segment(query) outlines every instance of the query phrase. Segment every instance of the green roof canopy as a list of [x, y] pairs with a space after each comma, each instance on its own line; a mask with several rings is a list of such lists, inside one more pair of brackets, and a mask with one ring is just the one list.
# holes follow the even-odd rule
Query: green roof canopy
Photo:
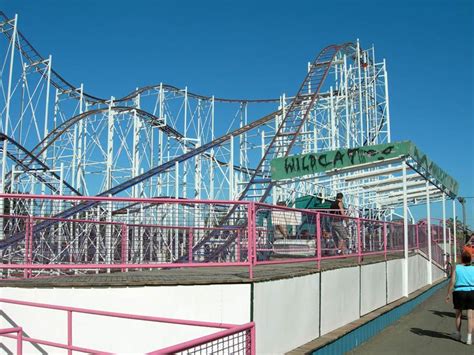
[[273, 159], [271, 163], [272, 180], [280, 180], [294, 178], [317, 173], [321, 173], [337, 169], [355, 167], [371, 163], [381, 162], [398, 158], [411, 158], [416, 166], [412, 166], [417, 170], [422, 170], [426, 177], [434, 179], [446, 188], [453, 195], [457, 195], [459, 187], [457, 181], [450, 176], [416, 147], [411, 141], [401, 141], [392, 143], [344, 149], [284, 157]]

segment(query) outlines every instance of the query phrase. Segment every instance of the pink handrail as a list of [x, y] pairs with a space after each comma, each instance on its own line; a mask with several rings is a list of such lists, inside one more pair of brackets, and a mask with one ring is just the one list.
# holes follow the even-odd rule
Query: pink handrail
[[[20, 327], [13, 327], [9, 328], [6, 328], [0, 329], [0, 336], [2, 336], [16, 338], [17, 342], [17, 347], [16, 352], [17, 350], [17, 355], [22, 355], [23, 351], [23, 342], [24, 338], [23, 333], [23, 329]], [[17, 333], [17, 335], [16, 336], [10, 335], [8, 335], [12, 333]]]
[[[96, 197], [78, 196], [59, 196], [8, 194], [0, 194], [0, 198], [85, 201], [154, 203], [187, 204], [191, 203], [202, 204], [240, 204], [246, 206], [247, 225], [231, 225], [223, 227], [182, 226], [176, 225], [126, 223], [122, 221], [107, 221], [39, 216], [9, 215], [0, 215], [0, 217], [25, 219], [25, 255], [23, 264], [0, 264], [0, 269], [23, 269], [25, 278], [32, 277], [32, 270], [100, 270], [120, 269], [125, 272], [131, 269], [218, 267], [237, 266], [248, 267], [249, 278], [253, 279], [255, 266], [263, 264], [280, 264], [313, 261], [320, 270], [322, 260], [356, 257], [361, 263], [364, 255], [383, 254], [385, 259], [388, 253], [400, 251], [402, 230], [393, 228], [404, 226], [399, 222], [383, 221], [357, 217], [341, 216], [330, 213], [326, 210], [307, 210], [254, 202], [157, 198]], [[118, 232], [119, 257], [114, 259], [109, 263], [74, 263], [72, 258], [69, 264], [35, 264], [33, 258], [33, 229], [35, 220], [51, 220], [61, 222], [121, 226]], [[276, 260], [259, 260], [260, 253], [273, 252], [267, 247], [261, 247], [261, 243], [266, 243], [272, 231], [257, 225], [257, 214], [261, 211], [279, 211], [298, 212], [316, 219], [315, 234], [305, 234], [305, 238], [312, 238], [315, 242], [314, 257], [308, 254], [303, 258], [299, 257]], [[129, 238], [128, 231], [135, 227], [185, 231], [184, 239], [178, 243], [187, 243], [187, 250], [180, 260], [188, 262], [151, 262], [147, 260], [141, 263], [128, 263]], [[235, 261], [217, 262], [194, 262], [193, 245], [198, 238], [193, 232], [200, 231], [231, 231], [235, 232]], [[329, 217], [338, 221], [350, 221], [350, 231], [353, 244], [347, 255], [327, 255], [336, 250], [337, 246], [329, 248], [323, 246], [323, 232], [321, 217]], [[418, 235], [419, 225], [409, 225], [409, 250], [421, 249]], [[242, 246], [247, 247], [247, 261], [241, 261]], [[288, 252], [305, 253], [305, 249], [292, 247]], [[433, 225], [439, 235], [439, 226]], [[278, 249], [284, 253], [285, 247]], [[325, 235], [325, 243], [329, 240]]]
[[64, 306], [52, 305], [43, 303], [22, 301], [4, 298], [0, 298], [0, 302], [18, 305], [40, 308], [65, 311], [102, 316], [139, 320], [163, 323], [170, 323], [180, 325], [198, 326], [216, 328], [224, 328], [228, 329], [236, 326], [233, 324], [210, 322], [197, 321], [185, 320], [170, 318], [158, 317], [132, 314], [116, 312], [104, 311], [83, 308]]
[[[147, 353], [148, 355], [169, 354], [175, 353], [191, 349], [198, 346], [229, 336], [248, 330], [252, 331], [255, 327], [254, 321], [246, 324], [238, 326], [198, 338], [175, 345]], [[250, 354], [255, 354], [255, 338], [253, 335], [253, 342], [251, 339], [251, 345], [252, 349]]]
[[[250, 341], [253, 347], [255, 340], [254, 331], [255, 325], [253, 322], [242, 325], [236, 325], [232, 324], [178, 319], [172, 318], [148, 316], [117, 312], [103, 311], [83, 308], [53, 305], [49, 304], [34, 302], [22, 301], [4, 298], [0, 298], [0, 303], [5, 303], [23, 306], [62, 311], [67, 312], [67, 344], [63, 344], [35, 338], [24, 337], [20, 327], [14, 328], [0, 329], [0, 335], [17, 340], [17, 353], [21, 355], [22, 341], [34, 343], [65, 349], [70, 353], [73, 351], [98, 354], [112, 354], [110, 353], [73, 345], [72, 336], [73, 332], [72, 321], [72, 317], [73, 313], [78, 313], [117, 318], [181, 325], [193, 326], [210, 328], [225, 329], [210, 335], [191, 340], [173, 347], [185, 349], [190, 343], [193, 347], [223, 338], [229, 335], [236, 334], [246, 330], [253, 330]], [[8, 335], [14, 332], [18, 332], [18, 336]], [[167, 353], [160, 351], [151, 353]], [[255, 355], [255, 352], [250, 353]]]

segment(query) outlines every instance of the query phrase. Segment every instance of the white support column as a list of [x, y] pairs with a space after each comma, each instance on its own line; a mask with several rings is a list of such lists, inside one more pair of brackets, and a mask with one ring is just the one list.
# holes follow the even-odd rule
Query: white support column
[[[106, 169], [106, 190], [109, 190], [112, 186], [112, 179], [113, 157], [114, 157], [113, 153], [114, 143], [113, 145], [114, 137], [114, 114], [112, 108], [114, 104], [114, 97], [111, 97], [108, 113], [108, 135], [107, 146]], [[112, 261], [112, 237], [113, 229], [112, 225], [106, 225], [105, 246], [105, 262], [109, 265]], [[112, 202], [107, 202], [106, 221], [112, 221]], [[111, 269], [107, 269], [107, 273], [109, 273]]]
[[[202, 175], [201, 177], [202, 166], [201, 155], [197, 155], [195, 158], [195, 175], [194, 198], [201, 199]], [[198, 102], [197, 115], [197, 143], [196, 147], [200, 147], [202, 143], [201, 139], [202, 135], [202, 121], [201, 112], [202, 108], [201, 105], [201, 101], [199, 98]]]
[[[5, 122], [3, 126], [4, 131], [5, 135], [8, 135], [8, 131], [10, 118], [10, 106], [11, 96], [12, 76], [14, 60], [14, 56], [16, 40], [17, 30], [17, 24], [18, 16], [15, 14], [13, 32], [11, 42], [11, 51], [9, 73], [8, 82], [6, 103], [5, 112]], [[5, 193], [5, 183], [7, 160], [8, 141], [4, 139], [3, 144], [3, 148], [1, 165], [0, 188], [0, 193]], [[5, 238], [4, 234], [4, 230], [3, 219], [0, 219], [0, 240], [3, 240]], [[0, 198], [0, 213], [3, 214], [4, 212], [4, 200]]]
[[447, 254], [446, 236], [446, 199], [445, 194], [443, 191], [442, 198], [442, 215], [443, 235], [443, 244], [444, 256], [443, 261], [444, 259], [444, 265], [446, 265], [447, 257], [446, 252]]
[[364, 134], [363, 115], [362, 94], [362, 82], [360, 62], [361, 62], [360, 57], [360, 48], [359, 39], [357, 39], [357, 44], [356, 49], [357, 53], [356, 57], [357, 61], [356, 66], [357, 64], [358, 76], [358, 81], [359, 103], [359, 108], [360, 130], [360, 140], [359, 145], [362, 145], [364, 142]]
[[[52, 61], [52, 57], [53, 56], [49, 55], [48, 64], [47, 79], [46, 77], [47, 82], [46, 87], [45, 110], [43, 136], [44, 139], [47, 136], [48, 132], [49, 107], [50, 85], [51, 71]], [[45, 162], [47, 161], [47, 149], [45, 149], [42, 155], [44, 163]]]
[[106, 168], [106, 185], [105, 189], [108, 190], [112, 187], [112, 176], [113, 156], [113, 152], [114, 144], [113, 146], [114, 136], [114, 114], [112, 108], [114, 104], [114, 98], [112, 96], [109, 104], [108, 115], [108, 134], [107, 145]]
[[[183, 150], [184, 148], [184, 153], [187, 153], [188, 149], [187, 150], [188, 134], [188, 124], [187, 120], [188, 102], [188, 94], [187, 87], [185, 87], [184, 106], [184, 145]], [[183, 198], [187, 198], [187, 184], [188, 166], [188, 162], [184, 160], [183, 165], [183, 195], [182, 193]]]
[[331, 85], [330, 90], [330, 107], [329, 111], [331, 124], [331, 144], [332, 150], [336, 150], [338, 148], [336, 142], [336, 116], [334, 108], [333, 88]]
[[[61, 252], [63, 243], [63, 224], [60, 220], [58, 223], [57, 248], [57, 252], [58, 256]], [[64, 171], [64, 164], [62, 161], [60, 164], [60, 185], [59, 190], [61, 197], [63, 194]], [[60, 206], [59, 212], [62, 212], [64, 209], [64, 202], [62, 199], [59, 204]]]
[[234, 147], [234, 138], [235, 137], [231, 136], [230, 143], [230, 151], [229, 172], [229, 200], [233, 200], [234, 198]]
[[179, 173], [179, 163], [177, 160], [175, 163], [175, 196], [174, 196], [177, 200], [179, 197], [179, 180], [180, 182]]
[[427, 218], [427, 229], [428, 257], [429, 261], [428, 266], [428, 284], [432, 284], [433, 280], [432, 275], [432, 249], [431, 228], [431, 219], [430, 198], [429, 181], [426, 181], [426, 196]]
[[[366, 130], [367, 138], [367, 142], [371, 142], [370, 138], [371, 138], [372, 125], [370, 121], [370, 112], [369, 108], [370, 106], [368, 101], [369, 93], [369, 86], [367, 76], [367, 68], [365, 67], [363, 72], [364, 74], [364, 86], [365, 106]], [[367, 54], [367, 52], [363, 52], [363, 57], [362, 59], [364, 63], [368, 63]], [[361, 90], [361, 88], [358, 89]]]
[[452, 252], [453, 258], [453, 265], [455, 265], [457, 260], [457, 235], [456, 208], [456, 200], [454, 197], [452, 203], [453, 223], [453, 236], [454, 234], [453, 243], [453, 254]]
[[[138, 176], [140, 167], [139, 144], [140, 146], [140, 132], [142, 127], [141, 120], [138, 116], [136, 110], [133, 113], [133, 129], [132, 152], [132, 177]], [[139, 187], [134, 185], [132, 188], [132, 196], [136, 197], [140, 196], [138, 195]]]
[[402, 164], [403, 170], [402, 169], [403, 179], [403, 214], [404, 236], [404, 249], [403, 272], [403, 295], [407, 298], [409, 293], [408, 288], [408, 213], [407, 190], [407, 181], [406, 164], [404, 160]]
[[[209, 167], [209, 177], [210, 181], [209, 192], [209, 199], [214, 200], [214, 148], [212, 148], [210, 152], [211, 156], [211, 158], [209, 161], [210, 166]], [[214, 96], [212, 96], [211, 107], [211, 140], [212, 142], [215, 138], [214, 133], [214, 129], [215, 107], [215, 100]]]
[[387, 134], [387, 138], [388, 142], [391, 142], [390, 118], [389, 100], [388, 81], [388, 76], [386, 68], [386, 61], [387, 60], [383, 59], [383, 67], [384, 77], [385, 91], [386, 111], [386, 116]]
[[[164, 84], [160, 83], [159, 96], [159, 118], [164, 121], [165, 119], [164, 114], [165, 116], [164, 109], [164, 96], [163, 85]], [[162, 165], [163, 163], [163, 134], [162, 130], [158, 130], [158, 148], [159, 152], [158, 157], [158, 165]], [[159, 196], [162, 196], [163, 190], [163, 179], [162, 174], [159, 174], [157, 178], [158, 180], [158, 191], [157, 191]]]
[[350, 119], [349, 102], [348, 87], [349, 83], [348, 80], [347, 59], [346, 55], [345, 53], [343, 57], [344, 59], [344, 65], [343, 63], [344, 69], [344, 85], [345, 107], [345, 113], [346, 133], [346, 148], [350, 148]]
[[[84, 154], [85, 147], [83, 147], [84, 139], [84, 120], [80, 120], [79, 123], [78, 133], [77, 142], [78, 140], [77, 147], [77, 157], [74, 158], [77, 160], [77, 168], [75, 186], [81, 193], [82, 174]], [[83, 112], [83, 84], [81, 83], [80, 89], [79, 112], [81, 115]]]

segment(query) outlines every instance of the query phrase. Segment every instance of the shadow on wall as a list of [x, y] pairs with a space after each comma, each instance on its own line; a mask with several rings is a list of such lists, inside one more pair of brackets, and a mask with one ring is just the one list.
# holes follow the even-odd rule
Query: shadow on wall
[[[20, 325], [13, 321], [13, 319], [8, 316], [3, 310], [0, 310], [0, 317], [4, 319], [11, 327], [20, 327]], [[40, 354], [47, 355], [48, 353], [47, 351], [43, 349], [40, 345], [35, 343], [31, 343], [33, 347], [37, 349]], [[9, 350], [1, 341], [0, 343], [0, 349], [4, 351], [5, 351], [5, 353], [9, 355], [13, 355], [14, 353]], [[27, 332], [23, 329], [23, 336], [26, 337], [30, 337]]]

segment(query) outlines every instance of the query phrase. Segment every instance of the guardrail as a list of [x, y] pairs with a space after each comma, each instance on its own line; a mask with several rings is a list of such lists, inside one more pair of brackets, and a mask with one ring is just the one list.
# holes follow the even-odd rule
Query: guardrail
[[[249, 277], [253, 278], [253, 269], [256, 265], [291, 263], [311, 261], [319, 268], [322, 261], [332, 259], [357, 258], [360, 263], [365, 256], [401, 253], [404, 249], [404, 234], [403, 223], [344, 216], [331, 213], [326, 210], [305, 210], [252, 202], [226, 201], [213, 201], [158, 198], [78, 197], [7, 194], [0, 194], [1, 207], [3, 212], [0, 216], [0, 250], [3, 262], [0, 266], [3, 278], [29, 278], [81, 272], [102, 272], [168, 268], [227, 267], [233, 266], [248, 267]], [[426, 223], [408, 225], [408, 250], [421, 250], [427, 253], [427, 240]], [[67, 211], [80, 205], [92, 202], [94, 207], [69, 216]], [[442, 225], [432, 225], [432, 241], [439, 241], [442, 231]], [[207, 257], [225, 245], [225, 250], [216, 259], [209, 261]], [[230, 219], [227, 214], [231, 207], [233, 211]]]
[[22, 327], [0, 329], [0, 336], [17, 340], [17, 354], [22, 355], [23, 342], [42, 345], [59, 349], [66, 349], [70, 355], [74, 352], [98, 354], [113, 354], [110, 352], [73, 345], [74, 334], [73, 319], [74, 314], [85, 314], [103, 317], [109, 317], [150, 322], [219, 329], [217, 332], [212, 332], [208, 335], [193, 339], [171, 346], [148, 352], [147, 354], [157, 354], [184, 353], [188, 354], [199, 353], [227, 354], [231, 353], [236, 354], [255, 355], [255, 324], [251, 322], [243, 325], [238, 325], [167, 318], [122, 313], [54, 305], [0, 298], [0, 303], [65, 312], [67, 316], [65, 325], [67, 338], [64, 343], [24, 336]]

